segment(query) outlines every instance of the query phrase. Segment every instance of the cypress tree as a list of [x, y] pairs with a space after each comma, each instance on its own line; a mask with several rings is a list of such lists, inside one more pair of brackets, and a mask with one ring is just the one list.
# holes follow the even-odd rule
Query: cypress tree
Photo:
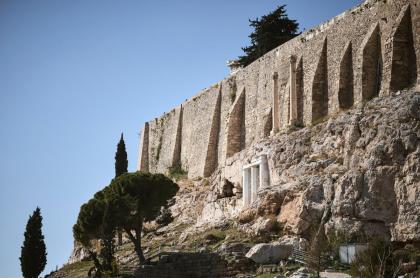
[[123, 133], [122, 132], [120, 140], [117, 146], [117, 150], [115, 156], [115, 177], [117, 177], [127, 172], [128, 165], [127, 154], [123, 137]]
[[46, 255], [46, 248], [41, 228], [42, 228], [42, 217], [38, 206], [31, 216], [30, 216], [26, 226], [26, 230], [24, 234], [24, 240], [23, 245], [21, 248], [21, 256], [20, 258], [22, 274], [24, 278], [37, 278], [44, 269], [46, 265], [47, 260]]
[[[117, 150], [115, 156], [115, 178], [123, 174], [128, 172], [128, 165], [127, 154], [123, 137], [123, 133], [121, 133], [121, 137], [119, 142], [117, 146]], [[122, 244], [122, 233], [118, 229], [117, 233], [117, 237], [118, 239], [117, 244], [120, 245]]]

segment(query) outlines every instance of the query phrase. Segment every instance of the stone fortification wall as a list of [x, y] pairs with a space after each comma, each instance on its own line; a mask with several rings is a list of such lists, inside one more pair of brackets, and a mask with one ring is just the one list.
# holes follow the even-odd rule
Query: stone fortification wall
[[161, 261], [156, 264], [158, 265], [143, 265], [135, 272], [135, 277], [164, 278], [168, 277], [169, 278], [200, 277], [204, 278], [225, 277], [230, 277], [234, 276], [228, 271], [227, 263], [222, 257], [217, 254], [211, 253], [181, 253], [177, 254], [174, 254], [167, 256]]
[[140, 149], [138, 169], [154, 172], [167, 172], [170, 167], [178, 167], [188, 171], [189, 178], [208, 176], [219, 166], [229, 165], [231, 157], [265, 137], [289, 127], [315, 124], [327, 117], [376, 96], [386, 95], [390, 92], [419, 83], [420, 53], [420, 3], [415, 0], [390, 0], [386, 1], [368, 1], [299, 36], [268, 53], [250, 65], [200, 93], [170, 112], [146, 124], [143, 130]]

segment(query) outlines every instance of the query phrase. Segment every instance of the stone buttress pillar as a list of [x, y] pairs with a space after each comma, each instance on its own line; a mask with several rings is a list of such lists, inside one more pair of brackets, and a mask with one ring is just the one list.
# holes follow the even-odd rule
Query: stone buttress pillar
[[150, 123], [146, 122], [141, 133], [141, 136], [139, 148], [139, 154], [137, 166], [137, 171], [149, 172], [149, 124]]
[[296, 82], [296, 58], [293, 54], [290, 57], [289, 79], [289, 102], [290, 108], [289, 106], [290, 111], [289, 116], [289, 125], [295, 125], [298, 121], [298, 105], [297, 101]]
[[279, 99], [278, 80], [278, 73], [274, 71], [273, 78], [273, 85], [272, 104], [272, 124], [272, 134], [276, 134], [279, 130], [280, 123], [279, 122], [280, 118], [279, 117]]

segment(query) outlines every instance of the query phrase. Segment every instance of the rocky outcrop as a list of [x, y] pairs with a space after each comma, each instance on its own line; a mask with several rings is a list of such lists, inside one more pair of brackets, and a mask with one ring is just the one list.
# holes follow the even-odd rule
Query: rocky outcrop
[[[344, 232], [349, 236], [381, 236], [397, 241], [420, 241], [420, 143], [420, 93], [413, 91], [398, 92], [388, 97], [377, 98], [315, 126], [281, 133], [264, 140], [237, 156], [238, 161], [250, 161], [261, 154], [268, 154], [271, 179], [271, 187], [259, 189], [257, 200], [248, 208], [242, 210], [238, 196], [222, 199], [224, 204], [218, 200], [205, 206], [213, 207], [218, 203], [218, 211], [202, 210], [206, 216], [201, 223], [211, 223], [213, 218], [218, 220], [233, 217], [251, 232], [260, 233], [264, 226], [271, 228], [273, 216], [286, 234], [308, 237], [320, 224], [325, 211], [329, 213], [324, 220], [326, 234]], [[224, 179], [219, 171], [219, 181]], [[234, 159], [230, 165], [237, 165]], [[212, 177], [217, 184], [218, 178]]]
[[73, 249], [69, 259], [67, 263], [70, 264], [77, 262], [86, 260], [90, 258], [90, 255], [86, 249], [82, 247], [82, 245], [78, 243], [75, 240]]
[[247, 258], [249, 258], [255, 262], [261, 264], [276, 264], [282, 260], [286, 259], [291, 255], [292, 251], [292, 246], [278, 242], [272, 243], [264, 243], [258, 244], [251, 248], [246, 255]]
[[[267, 263], [285, 258], [293, 246], [303, 249], [307, 248], [313, 235], [322, 231], [328, 236], [338, 233], [345, 233], [348, 241], [359, 236], [379, 236], [402, 242], [420, 241], [420, 92], [406, 91], [387, 97], [377, 98], [315, 126], [286, 131], [263, 140], [251, 148], [243, 151], [233, 157], [226, 170], [219, 168], [210, 178], [179, 181], [180, 189], [170, 210], [175, 220], [172, 224], [154, 232], [152, 238], [158, 242], [170, 242], [176, 246], [181, 246], [213, 227], [223, 230], [226, 222], [240, 232], [242, 242], [248, 243], [247, 238], [259, 237], [260, 242], [275, 242], [258, 245], [249, 252], [249, 257], [255, 261]], [[240, 165], [245, 164], [262, 154], [268, 155], [271, 186], [259, 190], [257, 199], [248, 208], [243, 207], [240, 183], [232, 183], [224, 174], [241, 175]], [[84, 259], [83, 250], [76, 246], [70, 262]], [[228, 245], [230, 236], [226, 232], [224, 241]]]

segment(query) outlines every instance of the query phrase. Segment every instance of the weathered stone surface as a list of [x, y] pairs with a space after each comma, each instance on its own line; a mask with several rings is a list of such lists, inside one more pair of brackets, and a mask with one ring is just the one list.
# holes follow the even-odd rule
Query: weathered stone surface
[[[178, 242], [182, 243], [188, 236], [210, 227], [231, 221], [246, 234], [258, 234], [271, 228], [274, 219], [280, 223], [284, 233], [296, 238], [309, 238], [311, 231], [323, 223], [327, 236], [340, 230], [350, 237], [360, 234], [388, 237], [395, 241], [420, 241], [420, 99], [418, 74], [420, 66], [420, 23], [420, 6], [413, 0], [377, 1], [371, 0], [343, 15], [301, 35], [269, 53], [249, 66], [199, 94], [177, 108], [148, 124], [148, 140], [143, 140], [142, 154], [147, 154], [149, 172], [165, 172], [175, 164], [188, 171], [189, 181], [185, 181], [170, 209], [176, 222], [171, 228], [187, 225]], [[261, 189], [255, 202], [246, 210], [242, 210], [242, 167], [262, 155], [267, 155], [271, 187]], [[296, 83], [298, 121], [302, 128], [288, 127], [290, 118], [289, 73], [289, 58], [292, 54], [298, 57]], [[279, 242], [258, 247], [252, 253], [262, 252], [261, 260], [272, 261], [273, 248], [283, 256], [294, 240], [284, 238]], [[413, 56], [409, 32], [413, 32], [415, 58], [399, 57], [408, 48]], [[399, 72], [391, 76], [399, 68], [407, 68], [410, 74], [407, 78]], [[399, 63], [416, 58], [415, 68]], [[272, 107], [272, 94], [276, 90], [278, 107]], [[270, 124], [280, 129], [269, 136], [267, 131]], [[407, 89], [414, 81], [417, 73], [417, 89]], [[269, 123], [267, 111], [272, 111], [273, 123]], [[346, 94], [348, 87], [352, 87], [352, 96]], [[175, 233], [169, 229], [159, 231], [168, 234]], [[73, 258], [79, 258], [81, 253], [76, 250]], [[270, 80], [276, 71], [276, 82]], [[401, 90], [393, 93], [388, 87]], [[278, 245], [284, 247], [280, 253]]]
[[[419, 210], [419, 151], [420, 126], [416, 111], [420, 109], [420, 93], [406, 91], [401, 94], [389, 97], [375, 99], [367, 103], [363, 109], [357, 108], [329, 120], [319, 125], [266, 139], [249, 149], [239, 153], [232, 162], [232, 165], [242, 160], [249, 161], [265, 152], [268, 156], [272, 186], [260, 190], [256, 201], [246, 210], [241, 209], [240, 195], [219, 199], [211, 199], [212, 193], [207, 193], [207, 201], [211, 203], [205, 205], [201, 225], [210, 225], [219, 221], [233, 217], [251, 233], [257, 234], [270, 229], [265, 226], [271, 217], [275, 216], [284, 232], [308, 238], [311, 230], [319, 224], [326, 209], [331, 212], [326, 222], [326, 234], [344, 230], [349, 236], [362, 233], [373, 236], [378, 235], [400, 241], [418, 240], [420, 225], [418, 220]], [[223, 184], [223, 171], [219, 171], [212, 180], [217, 184]]]
[[308, 249], [309, 245], [309, 241], [308, 240], [297, 236], [289, 235], [285, 235], [280, 238], [279, 241], [282, 245], [287, 245], [293, 248], [293, 247], [297, 248], [301, 250], [305, 250]]
[[69, 258], [67, 263], [69, 263], [69, 264], [89, 259], [90, 256], [87, 250], [81, 246], [82, 245], [76, 242], [75, 241], [74, 246], [72, 252], [72, 253]]
[[254, 262], [262, 264], [278, 263], [281, 260], [287, 259], [291, 254], [292, 250], [291, 246], [287, 244], [283, 244], [279, 242], [275, 242], [273, 243], [264, 243], [258, 244], [254, 246], [250, 249], [246, 255], [246, 257], [252, 259]]
[[271, 232], [275, 232], [276, 231], [278, 227], [278, 223], [275, 218], [258, 218], [252, 226], [252, 229], [256, 235], [266, 234]]
[[[385, 96], [397, 90], [403, 90], [419, 83], [420, 61], [420, 23], [420, 7], [417, 0], [403, 0], [385, 1], [369, 0], [319, 26], [305, 32], [275, 49], [241, 70], [208, 88], [183, 103], [182, 130], [180, 136], [177, 128], [180, 109], [177, 108], [156, 119], [149, 122], [149, 140], [144, 140], [144, 144], [148, 143], [149, 167], [151, 172], [166, 172], [174, 159], [180, 161], [181, 167], [187, 171], [190, 178], [209, 176], [217, 166], [229, 168], [231, 160], [239, 151], [248, 149], [269, 136], [270, 125], [274, 134], [288, 129], [291, 122], [298, 125], [309, 126], [337, 113], [345, 113], [344, 109], [363, 106], [363, 102], [377, 96]], [[358, 142], [357, 146], [367, 146], [369, 142], [381, 130], [377, 129], [365, 134], [363, 139]], [[355, 165], [360, 158], [350, 152], [346, 157], [346, 162]], [[290, 57], [296, 57], [295, 76], [290, 74]], [[173, 151], [178, 137], [181, 146], [181, 153]], [[296, 88], [291, 99], [290, 88]], [[336, 142], [339, 149], [345, 141]], [[296, 144], [293, 148], [303, 147]], [[314, 167], [323, 165], [314, 163]], [[269, 120], [270, 111], [273, 118]], [[370, 120], [375, 121], [375, 115]]]

